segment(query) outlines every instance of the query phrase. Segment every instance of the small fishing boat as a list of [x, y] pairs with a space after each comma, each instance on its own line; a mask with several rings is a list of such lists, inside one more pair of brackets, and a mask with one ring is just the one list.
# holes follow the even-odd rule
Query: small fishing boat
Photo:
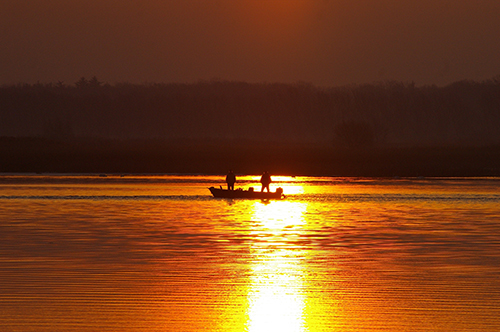
[[228, 190], [220, 188], [210, 187], [209, 189], [215, 198], [228, 198], [233, 199], [233, 198], [256, 199], [261, 199], [266, 200], [271, 199], [275, 199], [279, 200], [285, 198], [282, 188], [277, 188], [276, 192], [258, 192], [251, 188], [247, 190], [238, 189], [234, 190]]

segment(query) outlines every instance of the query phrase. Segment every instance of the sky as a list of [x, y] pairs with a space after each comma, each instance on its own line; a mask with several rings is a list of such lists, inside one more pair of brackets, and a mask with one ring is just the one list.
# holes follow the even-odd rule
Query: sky
[[253, 82], [305, 82], [320, 86], [332, 86], [369, 83], [392, 80], [415, 83], [419, 85], [434, 84], [440, 86], [466, 79], [481, 81], [500, 75], [500, 0], [0, 0], [0, 84], [64, 82], [71, 85], [81, 77], [93, 77], [111, 84], [123, 82], [135, 83], [172, 82], [188, 83], [212, 79]]

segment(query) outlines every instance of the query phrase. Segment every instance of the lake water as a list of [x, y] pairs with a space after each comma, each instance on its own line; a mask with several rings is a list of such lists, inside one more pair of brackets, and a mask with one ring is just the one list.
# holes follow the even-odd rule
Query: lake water
[[[0, 183], [0, 331], [291, 331], [500, 331], [500, 178], [482, 179], [380, 179], [358, 178], [275, 177], [271, 188], [282, 187], [287, 197], [281, 201], [228, 200], [211, 198], [207, 187], [223, 185], [223, 176], [113, 176], [103, 177], [87, 175], [1, 175]], [[256, 176], [240, 176], [236, 187], [260, 189]]]

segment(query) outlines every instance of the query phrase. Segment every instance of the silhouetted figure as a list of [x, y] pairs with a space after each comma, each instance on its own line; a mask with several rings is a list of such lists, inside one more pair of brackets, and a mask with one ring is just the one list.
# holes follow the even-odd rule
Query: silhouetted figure
[[228, 190], [234, 190], [234, 185], [236, 181], [236, 177], [232, 170], [230, 170], [227, 175], [226, 177], [226, 181], [228, 188]]
[[262, 185], [262, 186], [261, 192], [264, 192], [264, 189], [267, 189], [268, 192], [270, 192], [269, 186], [272, 181], [270, 175], [266, 170], [261, 177], [260, 181]]

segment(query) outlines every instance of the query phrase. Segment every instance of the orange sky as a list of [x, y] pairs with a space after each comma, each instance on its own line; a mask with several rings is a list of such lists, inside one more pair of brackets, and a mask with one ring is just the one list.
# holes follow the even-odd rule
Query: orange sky
[[83, 76], [90, 77], [94, 75], [105, 82], [193, 82], [202, 79], [217, 79], [257, 82], [293, 82], [302, 81], [328, 86], [389, 80], [414, 81], [418, 84], [444, 84], [463, 79], [484, 80], [500, 74], [500, 1], [495, 0], [182, 0], [6, 0], [0, 3], [0, 84], [62, 81], [71, 84]]

